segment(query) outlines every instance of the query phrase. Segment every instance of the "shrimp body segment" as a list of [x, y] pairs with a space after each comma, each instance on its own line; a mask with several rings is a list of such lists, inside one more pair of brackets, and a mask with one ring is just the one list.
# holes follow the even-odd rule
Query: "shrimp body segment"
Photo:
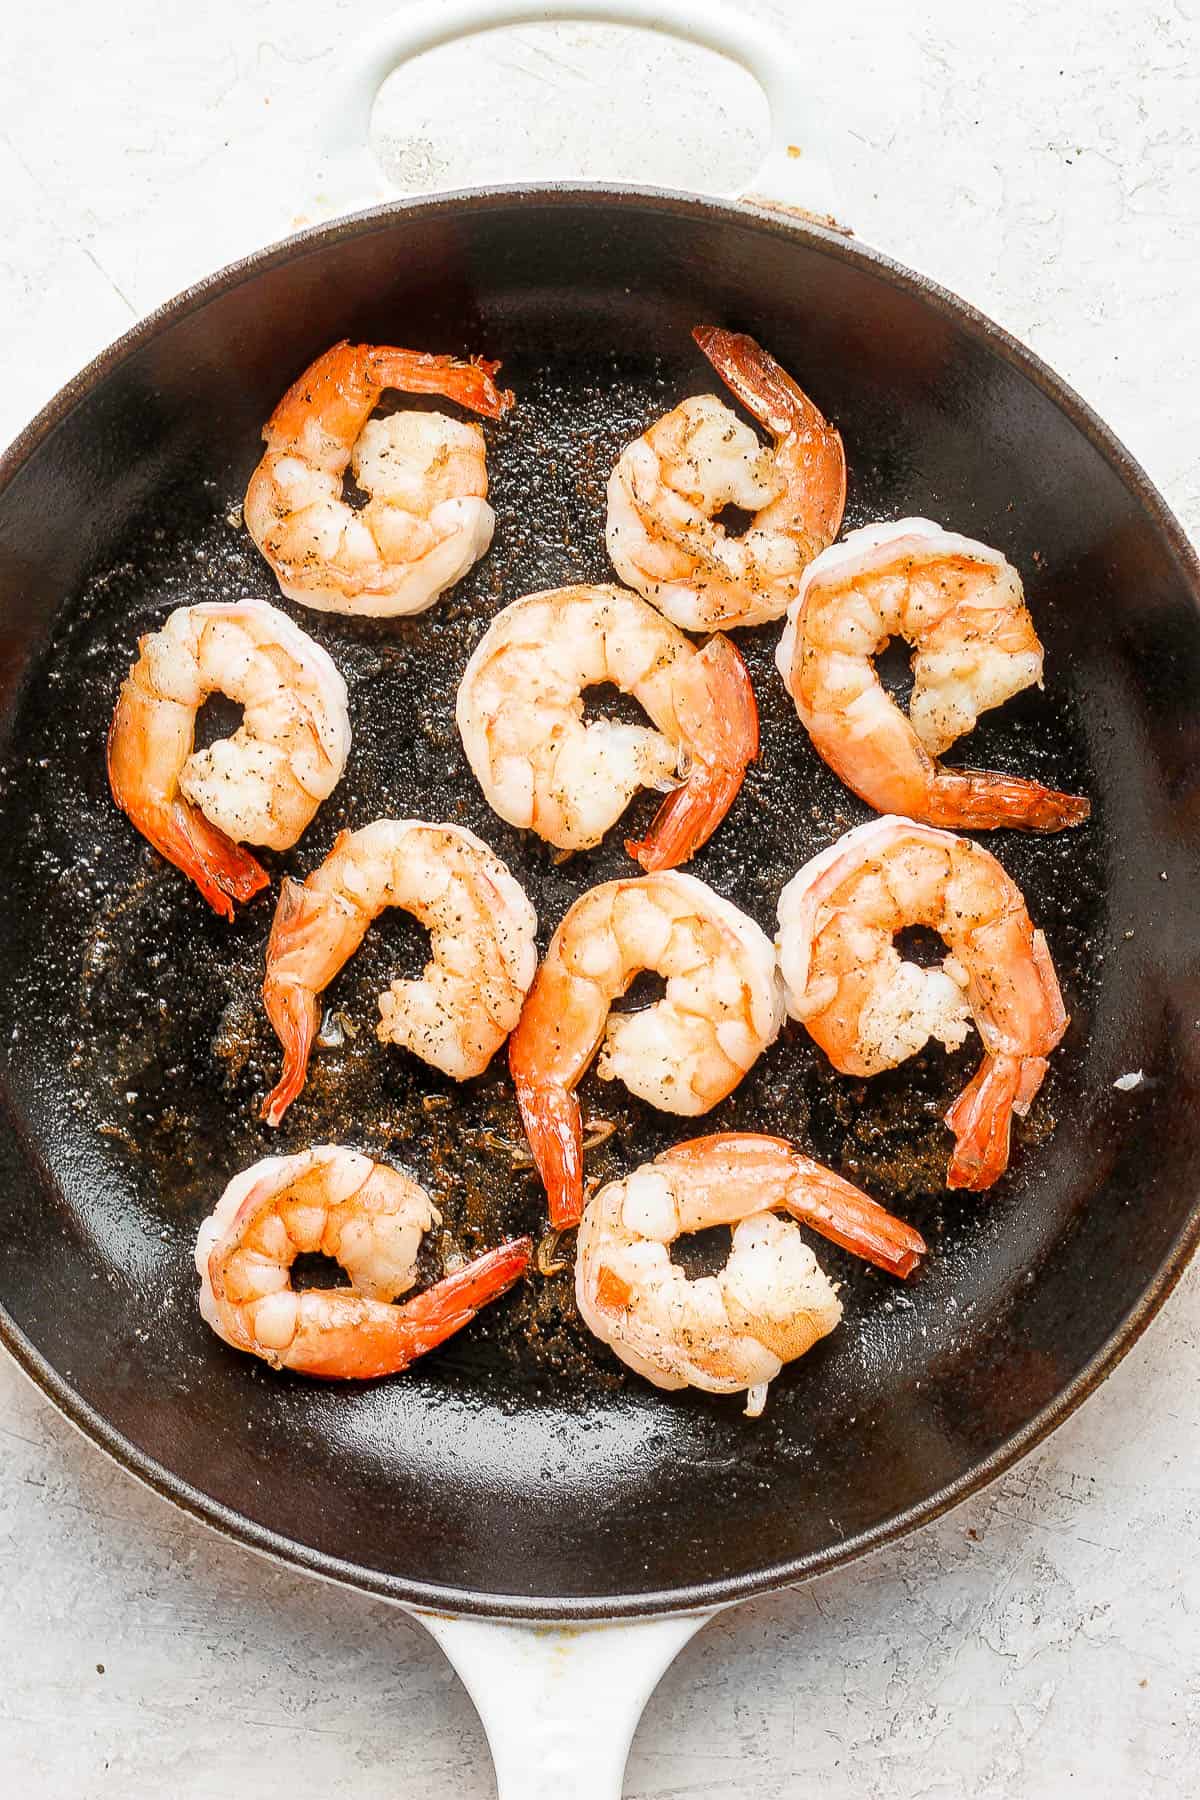
[[[511, 1288], [529, 1263], [530, 1240], [514, 1240], [462, 1267], [404, 1305], [393, 1303], [415, 1284], [420, 1240], [441, 1217], [421, 1186], [393, 1168], [342, 1146], [318, 1145], [296, 1155], [263, 1159], [233, 1179], [200, 1229], [195, 1250], [202, 1317], [225, 1342], [279, 1367], [326, 1379], [365, 1379], [398, 1373], [470, 1322], [479, 1309]], [[351, 1288], [295, 1290], [290, 1282], [290, 1266], [301, 1253], [321, 1253], [338, 1261], [351, 1278]]]
[[[804, 566], [838, 535], [845, 503], [846, 469], [841, 437], [776, 361], [750, 337], [707, 326], [694, 329], [693, 338], [733, 393], [774, 438], [770, 449], [715, 395], [694, 396], [682, 402], [624, 450], [608, 483], [607, 548], [618, 575], [682, 628], [693, 631], [762, 624], [781, 616], [796, 593]], [[730, 536], [715, 515], [731, 504], [754, 514], [744, 536]]]
[[[985, 1189], [1007, 1169], [1012, 1113], [1025, 1114], [1044, 1078], [1049, 1055], [1069, 1023], [1045, 938], [1033, 925], [1019, 889], [989, 853], [966, 839], [900, 818], [884, 817], [851, 831], [801, 869], [780, 895], [778, 945], [788, 1011], [802, 1022], [839, 1071], [869, 1077], [916, 1054], [931, 1037], [951, 1049], [961, 1047], [973, 1021], [986, 1051], [979, 1072], [945, 1117], [957, 1140], [948, 1175], [949, 1186]], [[896, 933], [910, 924], [930, 927], [941, 935], [950, 953], [939, 968], [923, 968], [903, 959], [892, 941]]]
[[[560, 849], [577, 850], [597, 845], [640, 788], [671, 790], [644, 840], [626, 846], [648, 872], [685, 861], [713, 834], [738, 792], [746, 766], [758, 753], [758, 712], [745, 665], [729, 639], [717, 636], [700, 650], [641, 598], [614, 585], [570, 587], [526, 596], [497, 614], [467, 664], [458, 692], [456, 718], [467, 756], [492, 808], [509, 823], [534, 831]], [[652, 721], [647, 725], [584, 719], [584, 689], [610, 682], [638, 700]]]
[[[577, 1243], [576, 1297], [583, 1320], [626, 1364], [665, 1390], [694, 1386], [719, 1394], [747, 1390], [747, 1413], [761, 1413], [768, 1385], [784, 1366], [837, 1327], [843, 1306], [795, 1220], [900, 1277], [913, 1272], [926, 1248], [923, 1238], [842, 1178], [775, 1137], [729, 1132], [679, 1145], [593, 1196], [584, 1212]], [[719, 1274], [691, 1281], [670, 1258], [670, 1246], [679, 1236], [722, 1224], [733, 1227], [730, 1258]]]
[[[145, 837], [195, 882], [214, 909], [232, 919], [234, 901], [244, 901], [269, 883], [265, 870], [239, 845], [245, 841], [281, 850], [295, 843], [342, 775], [351, 739], [346, 685], [328, 655], [282, 612], [260, 600], [204, 604], [176, 609], [158, 631], [139, 640], [139, 657], [122, 686], [108, 736], [107, 767], [113, 798]], [[207, 697], [219, 692], [242, 704], [245, 715], [234, 734], [199, 751], [194, 750], [196, 716]]]
[[384, 819], [338, 837], [328, 858], [302, 883], [284, 881], [268, 944], [263, 992], [267, 1013], [284, 1049], [284, 1070], [263, 1108], [264, 1120], [275, 1126], [303, 1086], [319, 1018], [318, 997], [356, 951], [372, 921], [389, 906], [401, 906], [430, 931], [431, 958], [419, 980], [395, 980], [379, 998], [378, 1039], [405, 1048], [459, 1081], [481, 1074], [516, 1023], [536, 968], [536, 915], [525, 894], [502, 861], [477, 837], [459, 826]]
[[[999, 552], [918, 517], [858, 529], [810, 563], [790, 608], [775, 660], [817, 752], [852, 790], [881, 812], [901, 814], [936, 826], [981, 829], [1013, 827], [1053, 832], [1082, 822], [1090, 811], [1089, 802], [1008, 773], [943, 767], [936, 758], [975, 726], [979, 715], [1042, 679], [1043, 651], [1024, 600], [1020, 575]], [[907, 717], [886, 693], [872, 662], [894, 636], [913, 646], [913, 683]]]
[[[549, 1198], [551, 1223], [559, 1229], [578, 1223], [583, 1203], [582, 1126], [576, 1087], [599, 1049], [600, 1079], [620, 1079], [631, 1092], [661, 1110], [685, 1116], [703, 1115], [731, 1092], [764, 1049], [776, 1039], [784, 1016], [774, 950], [758, 925], [696, 878], [670, 871], [598, 885], [573, 904], [554, 934], [509, 1044], [509, 1059], [526, 1133]], [[665, 977], [664, 997], [640, 1012], [612, 1013], [609, 1009], [644, 969]]]
[[[316, 360], [284, 395], [262, 432], [268, 448], [249, 482], [244, 504], [244, 521], [288, 598], [315, 609], [374, 616], [396, 616], [423, 612], [488, 550], [493, 531], [483, 434], [479, 426], [436, 412], [402, 411], [374, 421], [369, 416], [387, 390], [441, 394], [480, 414], [497, 418], [512, 404], [512, 395], [494, 386], [499, 364], [342, 341]], [[360, 510], [342, 498], [347, 470], [369, 498]]]

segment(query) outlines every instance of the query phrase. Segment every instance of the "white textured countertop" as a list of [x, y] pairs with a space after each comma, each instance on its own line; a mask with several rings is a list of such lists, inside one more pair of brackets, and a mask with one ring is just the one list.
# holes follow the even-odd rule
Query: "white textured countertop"
[[[1200, 1793], [1200, 1392], [1196, 1360], [1200, 1273], [1196, 1268], [1107, 1385], [1040, 1450], [980, 1498], [864, 1565], [726, 1614], [695, 1639], [663, 1681], [633, 1746], [626, 1794], [971, 1800], [1129, 1800]], [[1141, 459], [1195, 537], [1200, 527], [1198, 243], [1200, 239], [1200, 14], [1195, 3], [966, 6], [947, 0], [896, 8], [845, 0], [836, 8], [743, 7], [789, 26], [828, 93], [843, 95], [858, 154], [851, 221], [860, 236], [961, 292], [1037, 349], [1098, 409]], [[356, 1800], [476, 1800], [495, 1791], [474, 1710], [430, 1639], [392, 1608], [286, 1574], [218, 1540], [134, 1484], [65, 1426], [10, 1364], [0, 1360], [0, 1787], [31, 1800], [344, 1794]], [[391, 10], [384, 0], [125, 0], [115, 8], [42, 0], [7, 16], [0, 84], [0, 439], [9, 437], [58, 385], [149, 305], [217, 261], [239, 227], [230, 158], [255, 139], [286, 192], [288, 158], [270, 147], [299, 132], [338, 42]], [[397, 93], [399, 169], [440, 185], [557, 171], [702, 186], [751, 171], [750, 86], [730, 77], [697, 109], [664, 50], [640, 72], [604, 32], [572, 27], [496, 40]], [[281, 198], [273, 231], [292, 217]]]

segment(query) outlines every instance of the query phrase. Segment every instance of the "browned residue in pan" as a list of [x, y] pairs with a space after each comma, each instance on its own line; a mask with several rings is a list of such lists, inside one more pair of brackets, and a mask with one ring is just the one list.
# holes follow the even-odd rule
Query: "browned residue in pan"
[[[280, 874], [306, 875], [340, 831], [385, 815], [461, 821], [503, 855], [538, 907], [542, 943], [572, 900], [594, 882], [632, 872], [621, 838], [646, 826], [657, 800], [644, 795], [601, 849], [558, 862], [548, 847], [507, 827], [489, 811], [466, 765], [452, 720], [457, 678], [495, 608], [535, 588], [612, 578], [603, 547], [604, 481], [622, 445], [705, 377], [690, 362], [675, 370], [604, 357], [536, 369], [507, 344], [505, 371], [520, 399], [509, 418], [486, 426], [497, 528], [493, 550], [431, 614], [380, 626], [306, 613], [300, 622], [333, 654], [349, 685], [355, 740], [345, 778], [295, 851], [266, 860], [275, 885], [228, 926], [214, 917], [184, 879], [135, 837], [104, 789], [102, 742], [114, 695], [139, 635], [187, 600], [279, 596], [237, 517], [238, 487], [186, 492], [97, 579], [52, 648], [56, 712], [43, 715], [28, 774], [32, 853], [56, 860], [85, 937], [76, 988], [61, 999], [72, 1036], [76, 1110], [90, 1114], [107, 1151], [130, 1162], [152, 1218], [198, 1224], [229, 1176], [260, 1156], [339, 1139], [408, 1168], [428, 1185], [445, 1217], [445, 1234], [428, 1239], [429, 1264], [545, 1225], [542, 1194], [522, 1156], [523, 1138], [502, 1054], [483, 1077], [460, 1087], [374, 1037], [376, 992], [424, 961], [420, 931], [388, 914], [324, 998], [359, 1029], [314, 1054], [307, 1086], [276, 1134], [258, 1121], [258, 1105], [277, 1075], [278, 1051], [258, 1001], [262, 956]], [[908, 1218], [935, 1244], [946, 1222], [987, 1200], [943, 1195], [949, 1138], [940, 1117], [978, 1058], [974, 1040], [954, 1058], [935, 1052], [867, 1085], [836, 1075], [800, 1028], [792, 1024], [731, 1098], [704, 1120], [704, 1129], [758, 1129], [793, 1137]], [[730, 816], [691, 867], [773, 933], [776, 896], [798, 865], [867, 813], [811, 751], [772, 664], [777, 628], [736, 634], [758, 692], [764, 750]], [[1087, 833], [1038, 843], [1004, 834], [994, 844], [1048, 932], [1069, 1004], [1087, 986], [1089, 941], [1077, 896], [1100, 891]], [[485, 1327], [499, 1353], [591, 1385], [627, 1379], [577, 1322], [568, 1272], [526, 1284]], [[1071, 718], [1054, 686], [985, 720], [971, 744], [971, 759], [1078, 787], [1082, 783]], [[589, 1179], [609, 1179], [694, 1131], [692, 1123], [657, 1114], [591, 1074], [580, 1092], [586, 1110], [616, 1127], [587, 1157]], [[828, 1246], [821, 1257], [860, 1308], [886, 1304], [887, 1283]], [[1019, 1138], [1018, 1161], [1054, 1128], [1054, 1064]], [[37, 770], [39, 756], [86, 773], [54, 784]], [[70, 845], [87, 845], [88, 857], [72, 863]]]

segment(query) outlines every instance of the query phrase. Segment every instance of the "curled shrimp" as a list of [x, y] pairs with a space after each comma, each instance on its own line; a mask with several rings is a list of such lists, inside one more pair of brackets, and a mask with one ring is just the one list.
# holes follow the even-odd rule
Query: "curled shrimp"
[[[843, 1306], [794, 1220], [901, 1278], [911, 1274], [927, 1248], [921, 1236], [838, 1175], [777, 1138], [749, 1133], [723, 1133], [683, 1143], [599, 1191], [585, 1207], [577, 1242], [575, 1298], [585, 1323], [622, 1361], [662, 1389], [692, 1386], [716, 1393], [747, 1392], [747, 1415], [761, 1414], [769, 1384], [786, 1363], [801, 1356], [840, 1322]], [[679, 1236], [726, 1224], [733, 1227], [731, 1253], [721, 1273], [691, 1281], [670, 1258], [670, 1246]]]
[[338, 837], [328, 857], [302, 884], [288, 879], [283, 884], [267, 948], [263, 995], [268, 1016], [285, 1052], [282, 1077], [264, 1104], [262, 1117], [274, 1127], [303, 1087], [319, 1017], [318, 997], [356, 951], [372, 921], [387, 907], [400, 906], [430, 930], [431, 959], [419, 980], [395, 980], [379, 998], [378, 1040], [399, 1045], [459, 1081], [481, 1074], [516, 1022], [536, 968], [536, 914], [504, 863], [479, 839], [460, 826], [384, 819]]
[[[846, 469], [841, 437], [777, 362], [750, 337], [703, 325], [691, 334], [724, 382], [775, 440], [771, 450], [715, 395], [687, 398], [623, 451], [608, 483], [607, 548], [618, 575], [682, 628], [695, 631], [761, 624], [781, 616], [796, 593], [804, 566], [838, 535], [845, 503]], [[754, 514], [746, 534], [732, 538], [714, 516], [730, 503]]]
[[[936, 1037], [948, 1050], [961, 1047], [973, 1020], [986, 1051], [980, 1070], [944, 1117], [957, 1138], [947, 1185], [983, 1190], [1007, 1169], [1012, 1114], [1025, 1115], [1043, 1080], [1049, 1055], [1069, 1023], [1045, 937], [1033, 927], [1021, 892], [990, 853], [963, 838], [898, 817], [883, 817], [848, 833], [801, 869], [780, 895], [778, 945], [788, 1011], [802, 1022], [839, 1071], [865, 1077], [899, 1064]], [[908, 925], [924, 925], [939, 933], [950, 953], [940, 968], [923, 968], [902, 959], [892, 938]]]
[[[265, 869], [239, 845], [245, 841], [281, 850], [295, 843], [342, 775], [351, 742], [346, 684], [326, 653], [284, 614], [264, 602], [250, 599], [231, 603], [204, 603], [174, 610], [160, 630], [139, 639], [139, 657], [122, 686], [107, 740], [107, 768], [113, 798], [143, 835], [194, 882], [214, 910], [232, 919], [234, 901], [246, 901], [269, 883]], [[196, 716], [205, 700], [218, 691], [244, 706], [243, 720], [231, 737], [194, 751]]]
[[[458, 692], [456, 718], [468, 759], [490, 804], [506, 822], [532, 830], [560, 849], [575, 850], [597, 845], [640, 788], [672, 789], [643, 840], [625, 846], [648, 872], [686, 861], [715, 831], [736, 796], [747, 764], [758, 751], [758, 712], [745, 665], [729, 639], [717, 636], [701, 650], [643, 600], [614, 585], [570, 587], [526, 596], [497, 614], [467, 663]], [[584, 719], [583, 690], [609, 682], [638, 699], [654, 726]]]
[[[195, 1253], [202, 1317], [223, 1340], [280, 1368], [327, 1379], [365, 1379], [398, 1373], [469, 1323], [479, 1310], [511, 1287], [529, 1265], [531, 1240], [512, 1240], [459, 1269], [402, 1306], [393, 1303], [415, 1284], [421, 1238], [441, 1217], [422, 1187], [395, 1169], [342, 1146], [318, 1145], [298, 1154], [264, 1159], [232, 1179], [198, 1234]], [[351, 1288], [294, 1290], [288, 1274], [295, 1257], [318, 1252], [336, 1260], [351, 1278]]]
[[[1008, 773], [943, 767], [936, 759], [988, 710], [1042, 679], [1043, 651], [1026, 606], [1019, 574], [999, 552], [920, 518], [857, 529], [810, 564], [790, 608], [775, 660], [817, 752], [852, 790], [881, 812], [902, 814], [936, 826], [982, 829], [1011, 826], [1055, 832], [1088, 818], [1090, 802]], [[913, 645], [913, 684], [907, 717], [884, 690], [872, 663], [894, 635]]]
[[[531, 1152], [548, 1193], [551, 1224], [557, 1230], [577, 1223], [583, 1206], [582, 1117], [575, 1090], [596, 1053], [601, 1080], [620, 1079], [632, 1093], [662, 1110], [686, 1116], [702, 1115], [727, 1096], [781, 1029], [783, 1010], [774, 950], [756, 923], [693, 876], [671, 871], [598, 885], [575, 902], [556, 929], [509, 1044], [509, 1059]], [[638, 1013], [610, 1013], [610, 1007], [644, 969], [665, 977], [665, 995]]]
[[[408, 615], [425, 610], [487, 551], [494, 530], [481, 428], [434, 411], [402, 411], [374, 421], [369, 417], [386, 390], [443, 395], [484, 416], [500, 417], [514, 398], [493, 383], [501, 364], [342, 341], [316, 359], [284, 395], [263, 430], [267, 449], [249, 482], [243, 510], [247, 527], [288, 598], [311, 608], [370, 616]], [[356, 510], [342, 496], [347, 469], [369, 499]]]

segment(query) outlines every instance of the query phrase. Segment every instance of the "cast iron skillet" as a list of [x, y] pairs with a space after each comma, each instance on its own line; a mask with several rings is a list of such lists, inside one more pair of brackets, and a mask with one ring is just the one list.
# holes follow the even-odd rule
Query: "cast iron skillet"
[[[571, 1620], [718, 1604], [838, 1564], [935, 1515], [992, 1476], [1062, 1419], [1128, 1348], [1176, 1280], [1199, 1232], [1200, 1048], [1194, 893], [1200, 870], [1200, 570], [1146, 477], [1097, 419], [1036, 360], [959, 301], [831, 233], [667, 193], [563, 188], [466, 194], [382, 210], [301, 237], [226, 270], [142, 324], [63, 391], [0, 464], [0, 890], [3, 914], [0, 1332], [52, 1400], [132, 1471], [230, 1536], [374, 1593], [481, 1614]], [[844, 1327], [775, 1383], [764, 1419], [744, 1421], [736, 1401], [661, 1394], [627, 1373], [577, 1325], [567, 1277], [529, 1284], [403, 1378], [347, 1390], [281, 1376], [221, 1345], [198, 1318], [191, 1258], [194, 1230], [230, 1175], [264, 1153], [337, 1138], [397, 1160], [431, 1187], [455, 1241], [469, 1250], [544, 1220], [538, 1183], [515, 1163], [521, 1138], [503, 1060], [462, 1089], [373, 1039], [374, 992], [420, 952], [401, 921], [380, 926], [329, 996], [361, 1031], [324, 1054], [278, 1136], [256, 1120], [277, 1062], [257, 991], [272, 894], [224, 925], [115, 811], [106, 788], [102, 744], [115, 693], [139, 636], [184, 600], [277, 594], [236, 513], [268, 411], [298, 370], [338, 336], [500, 356], [520, 404], [487, 434], [498, 525], [492, 552], [432, 614], [381, 627], [303, 613], [348, 678], [356, 739], [346, 779], [275, 875], [311, 869], [339, 830], [385, 814], [461, 819], [495, 846], [535, 898], [545, 938], [572, 898], [596, 881], [631, 871], [619, 839], [563, 865], [489, 813], [451, 725], [456, 677], [496, 606], [532, 589], [605, 578], [603, 483], [620, 446], [684, 394], [715, 386], [688, 333], [702, 319], [753, 332], [841, 426], [852, 470], [847, 523], [920, 512], [997, 545], [1022, 569], [1047, 654], [1047, 685], [985, 718], [969, 747], [972, 764], [1019, 769], [1094, 800], [1087, 827], [1050, 838], [995, 833], [989, 840], [1047, 932], [1073, 1021], [1001, 1184], [986, 1197], [943, 1192], [949, 1137], [939, 1117], [975, 1059], [930, 1054], [867, 1086], [836, 1076], [795, 1026], [705, 1125], [786, 1132], [912, 1220], [932, 1245], [926, 1271], [904, 1287], [822, 1246], [847, 1300]], [[772, 667], [773, 628], [739, 635], [763, 710], [764, 757], [695, 871], [772, 930], [777, 892], [803, 860], [865, 814], [810, 750]], [[589, 1079], [584, 1103], [619, 1126], [589, 1170], [604, 1177], [629, 1168], [692, 1129]], [[1127, 1094], [1113, 1080], [1141, 1068], [1149, 1079]]]

